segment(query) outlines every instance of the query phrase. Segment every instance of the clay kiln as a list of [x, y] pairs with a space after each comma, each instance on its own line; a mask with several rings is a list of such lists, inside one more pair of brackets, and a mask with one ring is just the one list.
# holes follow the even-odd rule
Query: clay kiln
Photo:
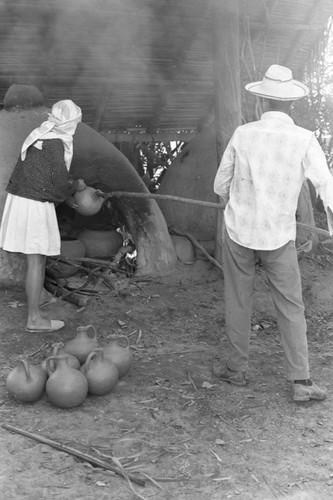
[[[107, 192], [114, 190], [138, 192], [148, 192], [147, 188], [127, 158], [114, 146], [96, 131], [84, 123], [79, 123], [74, 138], [74, 153], [71, 168], [71, 173], [74, 178], [83, 178], [87, 185], [93, 186]], [[173, 245], [163, 216], [158, 206], [154, 200], [144, 199], [119, 199], [116, 203], [119, 210], [135, 243], [137, 251], [137, 273], [145, 275], [155, 275], [168, 273], [173, 269], [176, 262], [176, 257]], [[4, 99], [4, 108], [0, 113], [0, 216], [2, 212], [6, 195], [5, 189], [20, 153], [21, 145], [28, 134], [45, 120], [50, 109], [45, 106], [42, 95], [35, 86], [27, 84], [14, 84], [8, 90]], [[23, 283], [25, 264], [23, 257], [16, 254], [10, 255], [0, 250], [0, 276], [2, 285], [11, 282]]]

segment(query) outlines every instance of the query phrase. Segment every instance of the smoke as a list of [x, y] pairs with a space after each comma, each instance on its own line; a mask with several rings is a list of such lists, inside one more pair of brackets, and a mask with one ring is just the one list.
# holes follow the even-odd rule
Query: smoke
[[73, 89], [82, 101], [91, 103], [91, 109], [96, 108], [96, 102], [92, 102], [91, 89], [98, 88], [103, 93], [125, 86], [130, 107], [131, 90], [136, 89], [144, 96], [148, 96], [152, 87], [164, 88], [174, 77], [178, 67], [186, 58], [186, 54], [195, 42], [199, 19], [204, 17], [205, 2], [193, 0], [188, 8], [188, 2], [180, 0], [171, 7], [168, 1], [140, 0], [22, 0], [18, 2], [11, 0], [2, 0], [0, 7], [0, 15], [4, 28], [1, 33], [0, 74], [0, 90], [2, 98], [11, 83], [29, 82], [38, 86], [46, 98], [53, 101], [73, 96], [60, 94], [64, 88]]
[[114, 65], [125, 64], [124, 57], [128, 52], [128, 48], [132, 47], [134, 57], [137, 50], [136, 40], [143, 25], [142, 20], [149, 26], [151, 11], [140, 2], [142, 8], [138, 10], [135, 0], [96, 1], [92, 0], [59, 0], [50, 3], [40, 0], [31, 0], [18, 3], [8, 0], [0, 8], [0, 16], [6, 27], [2, 32], [1, 57], [1, 74], [17, 77], [28, 75], [42, 76], [45, 69], [50, 76], [66, 78], [82, 72], [88, 77], [93, 76], [96, 70], [107, 76]]

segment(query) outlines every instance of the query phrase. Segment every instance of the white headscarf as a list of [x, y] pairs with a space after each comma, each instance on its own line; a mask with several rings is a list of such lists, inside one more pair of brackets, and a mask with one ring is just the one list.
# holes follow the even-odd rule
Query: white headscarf
[[54, 104], [47, 120], [42, 123], [39, 127], [33, 130], [25, 140], [21, 149], [21, 158], [24, 162], [27, 149], [38, 140], [51, 139], [61, 139], [64, 144], [64, 157], [67, 168], [69, 170], [71, 164], [73, 153], [73, 137], [78, 123], [81, 121], [82, 117], [81, 109], [72, 100], [63, 100]]

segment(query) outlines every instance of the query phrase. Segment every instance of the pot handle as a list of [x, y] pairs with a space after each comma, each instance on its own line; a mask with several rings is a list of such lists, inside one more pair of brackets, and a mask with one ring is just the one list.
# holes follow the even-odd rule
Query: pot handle
[[24, 369], [26, 376], [27, 380], [30, 381], [31, 379], [30, 369], [28, 361], [25, 359], [18, 360], [20, 361], [18, 362], [21, 363]]
[[65, 355], [52, 355], [45, 359], [46, 365], [46, 369], [48, 374], [53, 374], [56, 369], [56, 363], [51, 363], [52, 360], [57, 360], [61, 359], [65, 360], [68, 365], [68, 360], [67, 362], [68, 357]]
[[87, 369], [91, 360], [99, 353], [97, 352], [103, 352], [103, 349], [99, 347], [97, 348], [96, 348], [88, 354], [86, 360], [82, 366], [82, 368]]
[[60, 350], [63, 346], [64, 348], [64, 343], [62, 342], [58, 342], [53, 344], [52, 345], [52, 356], [57, 356], [58, 354], [59, 348]]
[[94, 325], [90, 324], [86, 326], [81, 326], [77, 327], [77, 331], [87, 331], [88, 336], [90, 336], [88, 332], [90, 328], [93, 332], [93, 337], [90, 338], [98, 339], [97, 338], [97, 331]]

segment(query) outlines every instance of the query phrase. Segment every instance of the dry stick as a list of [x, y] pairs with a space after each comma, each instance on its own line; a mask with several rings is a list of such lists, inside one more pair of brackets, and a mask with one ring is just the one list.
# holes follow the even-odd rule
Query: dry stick
[[110, 470], [128, 480], [128, 478], [133, 482], [134, 482], [141, 486], [145, 486], [145, 481], [132, 475], [128, 474], [125, 475], [120, 469], [90, 455], [79, 451], [74, 448], [64, 445], [48, 438], [31, 433], [20, 429], [8, 424], [3, 424], [2, 428], [30, 438], [72, 455], [86, 461], [98, 466], [104, 469]]
[[[107, 267], [114, 268], [118, 270], [116, 266], [111, 262], [106, 260], [90, 258], [86, 257], [58, 257], [56, 258], [60, 261], [74, 261], [90, 263], [98, 265], [102, 267]], [[79, 266], [77, 267], [81, 267], [83, 266]]]
[[183, 236], [189, 239], [193, 244], [196, 247], [206, 256], [208, 260], [212, 262], [222, 273], [223, 275], [223, 268], [221, 264], [209, 254], [207, 250], [201, 245], [198, 242], [191, 234], [187, 232], [183, 233], [173, 228], [170, 228], [170, 231], [176, 234], [176, 235]]

